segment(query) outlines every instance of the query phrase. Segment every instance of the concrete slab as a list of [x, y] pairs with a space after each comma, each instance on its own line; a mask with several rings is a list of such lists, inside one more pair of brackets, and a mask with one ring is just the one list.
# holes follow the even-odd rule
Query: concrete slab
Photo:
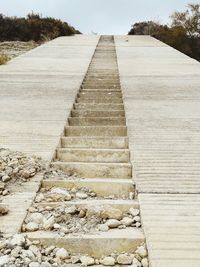
[[0, 120], [1, 125], [0, 130], [0, 147], [4, 147], [25, 152], [29, 154], [33, 154], [41, 156], [47, 160], [51, 159], [59, 140], [76, 95], [86, 72], [99, 39], [99, 36], [81, 35], [66, 37], [62, 37], [49, 42], [10, 61], [7, 65], [0, 67], [0, 105], [1, 107]]
[[200, 155], [199, 145], [200, 143], [200, 133], [199, 135], [200, 123], [199, 117], [200, 111], [200, 92], [199, 88], [200, 82], [200, 63], [190, 58], [170, 47], [148, 36], [128, 36], [128, 43], [125, 37], [117, 36], [115, 38], [119, 69], [125, 106], [126, 116], [132, 161], [134, 168], [134, 174], [137, 188], [139, 192], [172, 193], [200, 193], [200, 165], [198, 159]]

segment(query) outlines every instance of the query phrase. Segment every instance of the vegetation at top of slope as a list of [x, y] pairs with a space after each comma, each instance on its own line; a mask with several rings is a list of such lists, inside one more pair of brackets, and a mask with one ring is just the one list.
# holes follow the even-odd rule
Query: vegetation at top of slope
[[132, 27], [128, 34], [131, 35], [150, 35], [160, 40], [182, 52], [189, 56], [194, 58], [200, 61], [200, 4], [189, 4], [187, 9], [183, 12], [176, 12], [172, 14], [171, 18], [172, 20], [171, 25], [163, 25], [159, 23], [152, 21], [143, 22], [135, 23]]
[[66, 22], [62, 22], [61, 20], [48, 17], [43, 18], [41, 15], [32, 13], [28, 14], [26, 18], [22, 17], [7, 17], [0, 13], [0, 41], [28, 41], [32, 40], [37, 42], [49, 40], [53, 39], [60, 36], [66, 36], [76, 34], [80, 34], [80, 32]]

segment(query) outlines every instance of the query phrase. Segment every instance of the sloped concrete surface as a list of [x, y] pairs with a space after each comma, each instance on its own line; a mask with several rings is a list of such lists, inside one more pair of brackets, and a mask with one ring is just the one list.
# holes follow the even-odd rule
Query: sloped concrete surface
[[0, 117], [0, 147], [6, 147], [15, 150], [19, 150], [27, 153], [41, 156], [45, 159], [50, 160], [59, 141], [59, 138], [63, 130], [66, 119], [72, 107], [75, 97], [84, 77], [99, 39], [98, 36], [76, 35], [74, 36], [58, 38], [14, 59], [4, 66], [0, 66], [0, 104], [1, 108]]
[[150, 267], [189, 267], [200, 266], [199, 231], [199, 220], [200, 208], [199, 204], [200, 182], [200, 151], [199, 147], [200, 141], [200, 104], [200, 64], [196, 61], [168, 46], [148, 36], [131, 36], [127, 37], [117, 36], [115, 38], [119, 69], [124, 99], [128, 133], [130, 144], [131, 159], [134, 170], [133, 174], [135, 179], [141, 211], [141, 216], [148, 248]]

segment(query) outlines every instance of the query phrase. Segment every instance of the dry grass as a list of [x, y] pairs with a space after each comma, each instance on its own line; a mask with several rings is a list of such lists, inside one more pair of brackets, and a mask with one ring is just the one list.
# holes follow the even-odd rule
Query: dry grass
[[6, 64], [10, 59], [7, 55], [3, 54], [0, 54], [0, 65]]

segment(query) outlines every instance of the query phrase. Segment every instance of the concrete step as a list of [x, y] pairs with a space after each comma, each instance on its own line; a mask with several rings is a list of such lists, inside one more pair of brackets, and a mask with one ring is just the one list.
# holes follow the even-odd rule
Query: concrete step
[[95, 92], [102, 93], [110, 93], [108, 92], [114, 93], [112, 92], [120, 93], [122, 96], [122, 93], [120, 89], [114, 89], [110, 88], [112, 89], [108, 89], [102, 88], [104, 89], [100, 88], [96, 89], [90, 88], [86, 88], [82, 89], [78, 92], [86, 92], [88, 93], [90, 92], [94, 93], [92, 92], [97, 93]]
[[120, 98], [115, 98], [105, 99], [107, 98], [102, 99], [98, 98], [100, 99], [96, 98], [86, 98], [80, 97], [79, 99], [79, 96], [76, 100], [77, 103], [91, 103], [89, 104], [94, 103], [111, 103], [109, 104], [116, 103], [123, 103], [123, 100]]
[[94, 111], [96, 110], [72, 110], [71, 112], [71, 116], [74, 117], [125, 117], [125, 112], [121, 110], [109, 110], [111, 111], [100, 110]]
[[62, 161], [69, 162], [106, 162], [124, 163], [130, 161], [130, 154], [128, 149], [87, 149], [63, 148], [59, 148], [57, 151], [57, 159]]
[[113, 110], [123, 110], [124, 112], [124, 105], [119, 103], [109, 104], [101, 103], [103, 104], [94, 103], [96, 104], [88, 103], [75, 103], [74, 106], [74, 108], [80, 110], [80, 109], [82, 110], [84, 109], [89, 110], [87, 109], [92, 110], [103, 110], [107, 111], [108, 109], [108, 111]]
[[98, 126], [98, 125], [102, 126], [109, 125], [109, 126], [114, 125], [126, 125], [126, 119], [123, 117], [71, 117], [69, 118], [68, 119], [69, 125], [74, 126]]
[[130, 163], [92, 163], [72, 162], [65, 162], [55, 161], [57, 162], [52, 162], [52, 166], [57, 168], [63, 171], [68, 175], [71, 176], [75, 174], [79, 177], [82, 178], [114, 178], [119, 179], [117, 178], [124, 179], [131, 178], [132, 176], [132, 167]]
[[80, 91], [82, 92], [78, 93], [78, 97], [83, 98], [122, 98], [122, 93], [120, 92], [109, 92], [103, 91], [105, 92], [94, 91], [90, 90], [92, 91], [87, 92], [89, 91]]
[[92, 84], [85, 84], [81, 85], [81, 88], [84, 89], [91, 88], [95, 89], [96, 87], [96, 89], [100, 88], [109, 89], [119, 89], [121, 88], [120, 85], [116, 85], [106, 84], [104, 85], [100, 84], [96, 84], [90, 83]]
[[88, 136], [109, 136], [107, 137], [114, 136], [127, 136], [127, 127], [123, 126], [66, 126], [65, 129], [65, 135], [68, 136], [83, 136], [81, 137]]
[[117, 198], [123, 198], [124, 196], [129, 199], [129, 194], [134, 192], [135, 187], [134, 182], [130, 179], [102, 179], [104, 178], [99, 179], [95, 178], [91, 179], [84, 178], [86, 179], [79, 179], [57, 180], [43, 180], [42, 183], [42, 187], [45, 188], [57, 187], [62, 188], [69, 189], [76, 188], [74, 189], [84, 188], [88, 188], [94, 191], [95, 192], [97, 197], [107, 197], [111, 195], [112, 195]]
[[67, 148], [97, 148], [118, 149], [124, 149], [128, 148], [128, 138], [126, 137], [62, 137], [61, 140], [61, 146]]
[[30, 240], [39, 240], [43, 245], [50, 246], [55, 244], [59, 247], [63, 247], [64, 248], [71, 253], [76, 253], [87, 254], [96, 258], [101, 258], [99, 257], [110, 255], [113, 251], [120, 252], [132, 252], [145, 240], [143, 234], [141, 230], [136, 228], [131, 228], [129, 229], [113, 229], [105, 233], [104, 232], [100, 232], [96, 234], [83, 234], [75, 236], [73, 235], [69, 235], [66, 237], [62, 237], [58, 234], [53, 232], [41, 231], [29, 233], [26, 233]]

